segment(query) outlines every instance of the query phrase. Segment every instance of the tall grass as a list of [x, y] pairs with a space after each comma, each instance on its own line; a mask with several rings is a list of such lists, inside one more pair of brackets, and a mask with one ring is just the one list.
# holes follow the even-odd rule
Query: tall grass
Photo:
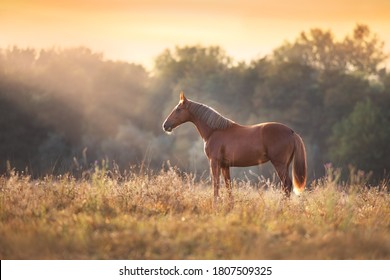
[[0, 259], [7, 259], [390, 259], [390, 197], [387, 183], [368, 188], [358, 176], [348, 183], [340, 183], [337, 171], [330, 170], [327, 176], [315, 182], [300, 197], [294, 196], [286, 200], [274, 183], [266, 182], [267, 188], [263, 188], [264, 182], [256, 186], [246, 181], [234, 182], [234, 207], [229, 203], [227, 194], [223, 187], [219, 206], [213, 207], [212, 190], [208, 182], [197, 182], [193, 176], [181, 173], [174, 168], [156, 173], [141, 174], [129, 171], [126, 175], [97, 168], [88, 179], [77, 180], [71, 176], [49, 177], [38, 180], [14, 172], [0, 178]]

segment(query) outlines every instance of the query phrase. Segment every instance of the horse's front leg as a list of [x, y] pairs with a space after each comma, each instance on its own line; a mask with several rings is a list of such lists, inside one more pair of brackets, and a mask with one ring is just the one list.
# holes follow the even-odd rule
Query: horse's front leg
[[228, 192], [229, 199], [229, 203], [232, 204], [233, 202], [232, 189], [230, 173], [230, 168], [228, 167], [223, 167], [222, 169], [222, 173], [224, 177], [225, 184]]
[[216, 160], [211, 159], [210, 162], [212, 177], [214, 192], [214, 206], [216, 206], [219, 195], [220, 176], [220, 170], [221, 168], [219, 162]]

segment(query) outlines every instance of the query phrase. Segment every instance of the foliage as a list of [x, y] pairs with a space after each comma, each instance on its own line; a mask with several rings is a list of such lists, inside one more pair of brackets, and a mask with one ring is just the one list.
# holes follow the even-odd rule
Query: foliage
[[[340, 40], [336, 40], [332, 32], [315, 29], [301, 33], [294, 42], [286, 42], [270, 55], [247, 63], [236, 61], [219, 46], [187, 46], [166, 50], [156, 58], [155, 68], [149, 74], [142, 66], [120, 61], [110, 61], [86, 48], [41, 50], [13, 48], [0, 50], [0, 131], [0, 173], [5, 172], [7, 160], [20, 171], [26, 169], [36, 177], [67, 172], [78, 174], [94, 168], [94, 162], [105, 158], [110, 162], [115, 161], [122, 169], [143, 163], [158, 171], [164, 162], [168, 161], [200, 176], [207, 168], [206, 158], [202, 156], [202, 143], [192, 126], [186, 125], [177, 130], [175, 137], [168, 137], [162, 132], [161, 125], [168, 112], [176, 105], [179, 91], [184, 90], [189, 98], [210, 105], [229, 118], [243, 124], [276, 121], [286, 123], [302, 136], [307, 147], [310, 178], [319, 177], [324, 174], [324, 164], [332, 160], [343, 166], [353, 163], [366, 171], [374, 171], [373, 178], [380, 178], [388, 167], [388, 129], [379, 130], [379, 125], [373, 128], [374, 140], [367, 141], [357, 136], [360, 121], [365, 122], [364, 117], [356, 117], [362, 109], [358, 105], [370, 100], [371, 106], [366, 108], [365, 114], [374, 114], [375, 123], [387, 125], [390, 100], [390, 74], [386, 72], [386, 57], [381, 40], [364, 25], [357, 25], [351, 34]], [[377, 147], [373, 155], [368, 151], [371, 144]], [[358, 151], [366, 151], [363, 156]]]
[[[37, 52], [30, 49], [20, 49], [16, 47], [2, 51], [4, 63], [0, 65], [0, 102], [2, 118], [0, 122], [3, 138], [0, 153], [4, 170], [5, 160], [10, 160], [13, 165], [21, 169], [34, 166], [35, 170], [29, 171], [39, 174], [70, 171], [73, 157], [79, 157], [86, 146], [91, 161], [105, 156], [106, 143], [115, 138], [117, 143], [127, 139], [123, 134], [139, 120], [139, 110], [144, 106], [148, 76], [143, 67], [121, 62], [104, 61], [101, 55], [95, 54], [84, 48], [61, 50], [54, 49]], [[134, 146], [127, 150], [134, 158], [142, 158], [142, 150], [146, 145]], [[136, 131], [143, 131], [142, 123], [137, 123]], [[47, 159], [46, 154], [54, 153], [51, 160]], [[129, 109], [129, 103], [135, 107]], [[58, 146], [63, 148], [51, 148]]]
[[366, 170], [371, 170], [377, 173], [383, 172], [385, 170], [390, 170], [390, 166], [388, 160], [390, 157], [390, 149], [388, 143], [390, 143], [390, 114], [382, 112], [380, 108], [372, 103], [372, 101], [368, 100], [356, 104], [354, 110], [345, 118], [334, 126], [332, 137], [330, 138], [331, 144], [330, 153], [333, 161], [339, 163], [349, 163], [359, 168]]
[[320, 29], [312, 29], [307, 33], [303, 31], [294, 43], [287, 43], [274, 51], [275, 59], [280, 62], [294, 62], [310, 66], [316, 69], [327, 71], [352, 72], [358, 72], [365, 75], [378, 74], [387, 56], [383, 51], [384, 43], [379, 39], [377, 35], [372, 34], [368, 26], [364, 25], [357, 25], [353, 32], [353, 36], [346, 36], [343, 41], [337, 42], [334, 37], [331, 31], [324, 31]]
[[349, 184], [341, 183], [337, 171], [327, 168], [327, 176], [312, 184], [311, 190], [287, 200], [273, 182], [260, 181], [257, 188], [245, 181], [234, 182], [235, 206], [231, 208], [224, 188], [218, 208], [212, 208], [212, 192], [207, 182], [197, 182], [191, 174], [178, 175], [179, 170], [173, 168], [163, 171], [140, 174], [130, 171], [126, 173], [107, 169], [103, 166], [95, 169], [88, 178], [77, 180], [68, 175], [56, 177], [50, 176], [37, 180], [11, 170], [8, 176], [0, 177], [0, 259], [7, 259], [388, 259], [390, 255], [388, 227], [390, 222], [388, 183], [384, 182], [373, 188], [367, 188], [366, 182], [355, 175]]

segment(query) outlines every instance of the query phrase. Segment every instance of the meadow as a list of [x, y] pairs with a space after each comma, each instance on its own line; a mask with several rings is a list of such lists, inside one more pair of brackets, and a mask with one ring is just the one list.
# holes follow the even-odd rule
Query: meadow
[[224, 187], [218, 207], [213, 207], [212, 187], [208, 180], [197, 180], [192, 174], [186, 174], [175, 168], [171, 167], [159, 172], [148, 172], [130, 171], [124, 173], [97, 168], [82, 179], [76, 179], [70, 175], [50, 176], [40, 179], [34, 179], [27, 175], [13, 171], [0, 177], [0, 259], [305, 259], [390, 259], [390, 206], [389, 184], [386, 180], [370, 188], [364, 174], [353, 173], [346, 183], [341, 182], [339, 172], [330, 168], [324, 178], [312, 182], [301, 196], [294, 195], [289, 199], [285, 199], [275, 182], [262, 178], [255, 183], [244, 180], [234, 181], [234, 206], [229, 205]]

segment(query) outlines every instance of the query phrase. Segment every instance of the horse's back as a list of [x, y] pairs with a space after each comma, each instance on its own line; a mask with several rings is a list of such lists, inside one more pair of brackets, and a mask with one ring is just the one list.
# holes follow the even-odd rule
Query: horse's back
[[263, 135], [265, 135], [270, 138], [274, 138], [274, 137], [278, 138], [283, 137], [288, 137], [293, 135], [294, 134], [294, 130], [293, 130], [286, 125], [281, 123], [275, 122], [268, 122], [266, 123], [262, 123], [257, 125], [261, 130]]

